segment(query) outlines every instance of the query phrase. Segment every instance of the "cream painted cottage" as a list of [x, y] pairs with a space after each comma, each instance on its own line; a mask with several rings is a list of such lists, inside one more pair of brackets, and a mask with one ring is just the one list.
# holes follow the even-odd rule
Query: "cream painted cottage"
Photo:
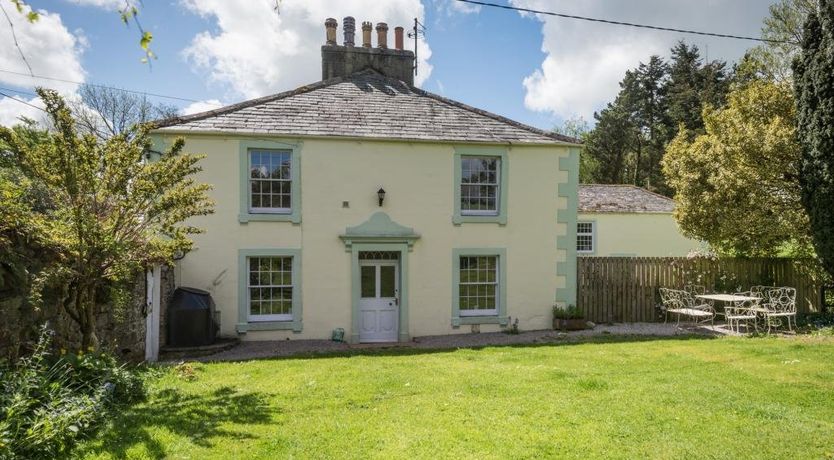
[[353, 18], [345, 18], [345, 44], [336, 45], [336, 20], [326, 21], [328, 43], [322, 47], [323, 80], [291, 91], [161, 122], [153, 133], [156, 151], [183, 136], [187, 152], [205, 154], [197, 180], [212, 184], [216, 213], [192, 221], [207, 231], [195, 238], [196, 247], [177, 263], [177, 284], [208, 290], [216, 301], [222, 335], [240, 334], [244, 340], [299, 338], [328, 339], [334, 329], [342, 328], [351, 342], [407, 341], [413, 336], [495, 330], [515, 319], [524, 330], [549, 328], [552, 305], [575, 303], [578, 145], [574, 139], [554, 135], [413, 87], [413, 52], [402, 49], [402, 28], [396, 29], [394, 50], [386, 47], [387, 26], [377, 24], [378, 47], [370, 47], [371, 23], [363, 23], [363, 45], [353, 45]]
[[582, 256], [623, 257], [683, 257], [695, 251], [705, 251], [709, 248], [705, 243], [685, 237], [680, 230], [673, 216], [675, 205], [672, 199], [633, 185], [610, 184], [580, 184], [579, 189], [577, 235], [577, 255]]

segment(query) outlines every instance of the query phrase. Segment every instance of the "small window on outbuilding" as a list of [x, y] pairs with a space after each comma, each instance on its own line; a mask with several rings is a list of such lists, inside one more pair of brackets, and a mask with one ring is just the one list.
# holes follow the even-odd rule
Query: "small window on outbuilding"
[[594, 246], [594, 239], [595, 227], [594, 222], [577, 222], [577, 253], [593, 253], [595, 249]]

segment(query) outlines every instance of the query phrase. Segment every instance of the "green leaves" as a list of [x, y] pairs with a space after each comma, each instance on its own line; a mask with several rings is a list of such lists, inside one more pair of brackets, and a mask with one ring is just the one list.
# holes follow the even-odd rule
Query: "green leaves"
[[126, 1], [124, 7], [119, 10], [119, 15], [122, 22], [127, 26], [129, 26], [131, 21], [136, 25], [140, 33], [139, 45], [145, 54], [140, 62], [150, 64], [151, 59], [156, 59], [156, 56], [150, 48], [153, 38], [153, 36], [151, 32], [144, 30], [138, 18], [139, 10], [132, 1]]
[[152, 40], [152, 35], [149, 31], [144, 31], [140, 40], [140, 46], [143, 50], [148, 51], [149, 51], [149, 47]]
[[720, 109], [705, 108], [703, 114], [705, 134], [697, 135], [683, 128], [669, 145], [662, 165], [669, 183], [676, 191], [676, 220], [687, 236], [706, 241], [721, 253], [745, 256], [779, 256], [789, 247], [802, 254], [808, 254], [808, 220], [801, 206], [797, 178], [799, 151], [795, 130], [795, 111], [789, 87], [775, 82], [755, 81], [729, 93], [727, 105]]
[[702, 130], [701, 109], [704, 104], [722, 104], [729, 85], [729, 77], [723, 61], [703, 62], [697, 47], [680, 42], [672, 50], [672, 58], [668, 63], [658, 56], [651, 56], [648, 61], [627, 72], [620, 84], [620, 91], [615, 100], [595, 115], [597, 122], [595, 129], [587, 136], [586, 152], [598, 166], [592, 173], [594, 183], [630, 183], [669, 195], [671, 191], [662, 173], [661, 162], [668, 144], [681, 123], [691, 130]]
[[819, 10], [809, 15], [804, 27], [801, 53], [793, 63], [794, 79], [794, 88], [797, 95], [797, 123], [802, 150], [798, 174], [801, 190], [802, 204], [807, 211], [815, 249], [823, 266], [830, 276], [834, 277], [834, 194], [834, 98], [834, 53], [834, 0], [819, 0]]
[[[147, 126], [139, 126], [101, 142], [92, 136], [79, 134], [69, 109], [63, 99], [54, 91], [38, 89], [38, 94], [44, 102], [55, 130], [40, 142], [34, 142], [17, 132], [0, 127], [0, 140], [7, 144], [24, 176], [46, 188], [51, 199], [51, 208], [26, 211], [34, 218], [26, 220], [56, 253], [56, 261], [44, 269], [40, 276], [46, 284], [59, 287], [66, 292], [64, 305], [70, 317], [76, 320], [85, 334], [94, 330], [95, 315], [87, 314], [116, 286], [136, 272], [154, 263], [172, 263], [174, 252], [190, 250], [192, 244], [187, 235], [201, 231], [186, 221], [193, 217], [211, 213], [214, 206], [207, 193], [210, 187], [195, 182], [193, 175], [200, 171], [200, 157], [181, 153], [183, 142], [178, 142], [156, 162], [145, 161], [145, 154], [150, 147]], [[16, 200], [12, 193], [8, 200]]]
[[[18, 13], [23, 14], [25, 9], [25, 3], [20, 0], [10, 0], [15, 7]], [[36, 22], [39, 18], [39, 14], [33, 10], [30, 10], [26, 15], [27, 20], [31, 23]]]

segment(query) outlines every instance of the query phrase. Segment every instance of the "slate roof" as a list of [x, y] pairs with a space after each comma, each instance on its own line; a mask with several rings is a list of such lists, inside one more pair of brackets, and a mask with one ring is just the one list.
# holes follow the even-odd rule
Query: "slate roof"
[[579, 186], [578, 212], [606, 213], [671, 213], [674, 209], [674, 201], [669, 198], [633, 185], [609, 185], [590, 184]]
[[319, 82], [290, 91], [243, 102], [215, 110], [158, 121], [158, 131], [248, 133], [293, 136], [316, 136], [387, 139], [466, 142], [559, 144], [564, 143], [580, 143], [576, 139], [551, 133], [430, 93], [370, 70], [365, 70], [351, 75]]

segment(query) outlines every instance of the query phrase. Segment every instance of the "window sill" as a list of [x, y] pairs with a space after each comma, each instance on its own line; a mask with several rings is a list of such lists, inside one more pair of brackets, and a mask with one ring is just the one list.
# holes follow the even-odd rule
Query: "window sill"
[[299, 213], [243, 213], [238, 216], [239, 223], [247, 223], [251, 221], [272, 221], [285, 222], [300, 223], [301, 219]]
[[500, 225], [506, 225], [507, 221], [506, 215], [502, 214], [496, 215], [454, 215], [452, 220], [454, 225], [459, 225], [463, 223], [496, 223]]
[[291, 330], [294, 332], [298, 333], [302, 331], [302, 326], [301, 322], [289, 321], [260, 321], [256, 322], [237, 323], [237, 333], [245, 333], [249, 331], [262, 331], [285, 330]]
[[472, 316], [452, 317], [452, 327], [458, 327], [461, 325], [490, 324], [498, 324], [505, 327], [508, 323], [508, 317], [496, 316]]

